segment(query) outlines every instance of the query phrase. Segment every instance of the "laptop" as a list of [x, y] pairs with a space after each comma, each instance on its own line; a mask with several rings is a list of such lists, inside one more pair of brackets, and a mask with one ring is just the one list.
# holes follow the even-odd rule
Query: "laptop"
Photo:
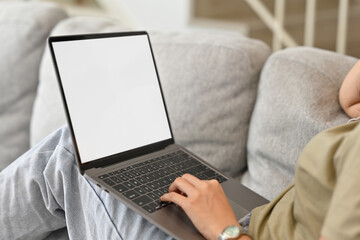
[[50, 37], [48, 41], [63, 100], [68, 123], [75, 149], [80, 172], [87, 178], [165, 232], [177, 239], [203, 239], [202, 235], [197, 231], [182, 209], [174, 204], [160, 201], [160, 196], [167, 192], [170, 184], [179, 176], [189, 173], [203, 180], [216, 178], [221, 184], [238, 219], [242, 218], [254, 208], [268, 201], [219, 171], [202, 159], [183, 147], [175, 143], [149, 37], [146, 31], [128, 32], [92, 34]]

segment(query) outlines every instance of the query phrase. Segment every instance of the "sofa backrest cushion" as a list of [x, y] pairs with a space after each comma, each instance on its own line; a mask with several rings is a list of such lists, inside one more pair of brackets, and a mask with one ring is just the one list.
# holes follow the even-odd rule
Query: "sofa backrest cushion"
[[[246, 145], [249, 122], [255, 99], [259, 74], [263, 64], [270, 53], [269, 48], [262, 42], [245, 38], [237, 34], [223, 33], [225, 34], [200, 32], [160, 33], [150, 33], [154, 52], [174, 134], [176, 141], [229, 174], [236, 175], [246, 167]], [[48, 53], [44, 55], [41, 71], [39, 94], [36, 101], [32, 125], [32, 143], [34, 144], [65, 122], [64, 116], [55, 78]], [[74, 18], [65, 21], [59, 24], [52, 34], [77, 33], [115, 31], [119, 29], [116, 23], [111, 24], [107, 21], [98, 19]]]
[[289, 184], [293, 182], [296, 163], [302, 150], [312, 137], [324, 130], [336, 125], [345, 124], [349, 119], [342, 110], [338, 101], [338, 92], [344, 78], [356, 61], [354, 58], [315, 48], [300, 47], [290, 48], [273, 54], [267, 61], [262, 72], [261, 76], [256, 104], [251, 122], [248, 145], [248, 171], [241, 181], [249, 187], [267, 198], [272, 199]]
[[0, 2], [0, 44], [1, 48], [0, 55], [0, 158], [0, 171], [29, 148], [29, 129], [33, 103], [37, 88], [39, 66], [47, 37], [54, 26], [57, 22], [66, 17], [66, 13], [54, 4], [49, 3], [19, 2]]

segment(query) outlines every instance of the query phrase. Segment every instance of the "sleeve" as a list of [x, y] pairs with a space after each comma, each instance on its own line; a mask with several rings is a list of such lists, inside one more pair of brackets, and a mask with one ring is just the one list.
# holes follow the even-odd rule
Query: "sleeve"
[[336, 182], [328, 210], [322, 227], [321, 236], [325, 237], [328, 240], [342, 239], [343, 240], [351, 240], [360, 239], [360, 135], [359, 126], [346, 137], [342, 143], [339, 150], [334, 156], [334, 165], [336, 169]]

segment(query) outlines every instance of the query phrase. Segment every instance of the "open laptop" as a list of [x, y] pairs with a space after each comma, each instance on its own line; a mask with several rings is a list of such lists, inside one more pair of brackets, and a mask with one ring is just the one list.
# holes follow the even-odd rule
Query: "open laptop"
[[49, 37], [49, 45], [63, 100], [81, 174], [92, 181], [132, 209], [170, 235], [178, 239], [203, 239], [181, 208], [175, 205], [160, 201], [160, 196], [167, 192], [169, 186], [175, 178], [189, 172], [201, 179], [217, 179], [221, 184], [239, 220], [254, 208], [267, 202], [264, 198], [223, 174], [207, 163], [181, 146], [175, 143], [149, 38], [147, 32], [122, 32], [119, 33], [93, 34]]

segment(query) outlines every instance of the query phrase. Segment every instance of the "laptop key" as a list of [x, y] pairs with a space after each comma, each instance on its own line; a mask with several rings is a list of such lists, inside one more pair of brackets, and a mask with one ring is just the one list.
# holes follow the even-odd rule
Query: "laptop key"
[[131, 170], [130, 173], [136, 176], [140, 176], [141, 174], [141, 173], [135, 170]]
[[173, 168], [175, 171], [180, 171], [182, 169], [176, 165], [174, 165]]
[[172, 182], [168, 181], [170, 180], [166, 178], [163, 178], [160, 180], [164, 186], [170, 185]]
[[154, 173], [149, 173], [151, 174], [146, 175], [150, 177], [150, 181], [153, 181], [159, 178], [159, 176], [158, 175]]
[[128, 190], [130, 191], [123, 192], [123, 195], [130, 199], [133, 199], [139, 196], [139, 194], [133, 190]]
[[119, 174], [115, 176], [120, 179], [122, 181], [127, 181], [128, 179], [128, 178], [121, 174]]
[[131, 170], [133, 168], [130, 166], [123, 169], [127, 172]]
[[140, 187], [139, 187], [135, 189], [134, 190], [141, 195], [145, 194], [147, 192], [144, 190]]
[[183, 163], [184, 168], [188, 168], [192, 167], [192, 165], [190, 161], [187, 161]]
[[184, 170], [181, 170], [177, 173], [181, 176], [185, 174], [188, 173], [186, 169], [182, 169]]
[[164, 184], [163, 184], [161, 180], [159, 180], [152, 183], [156, 184], [154, 185], [158, 187], [156, 188], [160, 188], [163, 187]]
[[142, 177], [138, 177], [137, 179], [140, 183], [145, 184], [148, 182]]
[[124, 175], [129, 178], [130, 178], [130, 179], [135, 177], [135, 175], [134, 175], [129, 172], [124, 172]]
[[201, 174], [197, 174], [195, 175], [194, 173], [195, 176], [201, 180], [206, 180], [209, 178], [205, 175], [200, 173]]
[[150, 164], [150, 166], [151, 167], [155, 170], [157, 170], [159, 168], [157, 163], [154, 163]]
[[156, 189], [152, 187], [151, 184], [146, 184], [148, 185], [143, 185], [145, 186], [150, 189], [151, 189], [151, 191], [155, 190]]
[[169, 173], [163, 169], [160, 170], [156, 173], [158, 173], [160, 177], [161, 177], [165, 176]]
[[145, 167], [140, 167], [142, 168], [136, 169], [142, 174], [146, 174], [147, 172]]
[[203, 174], [210, 178], [215, 177], [216, 173], [212, 170], [209, 170], [202, 173]]
[[123, 184], [125, 184], [123, 185], [129, 188], [134, 188], [135, 187], [132, 183], [128, 182], [124, 182]]
[[133, 200], [137, 205], [142, 206], [152, 201], [153, 200], [145, 195], [144, 195], [142, 196], [141, 196], [137, 198], [133, 199]]
[[163, 194], [165, 194], [169, 192], [169, 188], [167, 185], [166, 187], [164, 187], [161, 189], [158, 190]]
[[167, 179], [170, 183], [174, 182], [174, 181], [177, 177], [177, 175], [173, 174], [171, 175], [165, 178], [167, 178]]
[[102, 174], [104, 175], [99, 176], [99, 179], [104, 179], [108, 177], [110, 175], [106, 174]]
[[111, 186], [115, 185], [116, 183], [109, 179], [104, 179], [103, 181], [107, 184]]
[[156, 200], [152, 202], [156, 205], [155, 209], [158, 210], [162, 208], [161, 205], [160, 203], [159, 205], [160, 200]]
[[175, 173], [177, 171], [171, 167], [169, 167], [165, 169], [167, 170], [167, 171], [171, 173]]
[[188, 164], [193, 165], [191, 166], [196, 166], [201, 165], [201, 163], [195, 159], [191, 157], [190, 158], [188, 162]]
[[147, 192], [151, 192], [153, 190], [151, 188], [146, 185], [142, 185], [141, 188]]
[[117, 190], [119, 192], [123, 192], [128, 190], [128, 188], [121, 184], [119, 184], [113, 187], [113, 188]]
[[151, 176], [149, 175], [144, 175], [141, 177], [147, 181], [147, 182], [152, 181]]
[[134, 165], [133, 164], [134, 168], [136, 168], [143, 166], [140, 164], [142, 163], [138, 163]]
[[200, 172], [195, 168], [197, 167], [192, 167], [194, 168], [187, 169], [187, 173], [194, 175], [198, 174]]
[[148, 186], [152, 189], [154, 189], [154, 190], [158, 188], [158, 186], [154, 183], [150, 183], [146, 186]]
[[216, 174], [215, 179], [218, 180], [219, 183], [221, 183], [227, 180], [227, 179], [220, 175]]
[[160, 176], [157, 170], [156, 172], [152, 172], [148, 175], [150, 175], [152, 180], [151, 181], [157, 180], [157, 179], [161, 178], [161, 174]]
[[160, 198], [156, 197], [158, 196], [151, 192], [146, 195], [148, 196], [154, 200], [158, 200]]
[[153, 193], [157, 196], [158, 200], [163, 194], [161, 191], [157, 190], [153, 191]]
[[158, 205], [152, 202], [148, 204], [144, 206], [143, 205], [143, 210], [144, 208], [147, 212], [151, 213], [156, 211], [157, 209], [158, 211]]
[[160, 200], [156, 201], [155, 200], [156, 204], [157, 204], [161, 207], [164, 207], [170, 204], [170, 202], [164, 202]]
[[159, 162], [157, 163], [159, 168], [163, 168], [164, 166], [165, 165], [161, 162]]
[[119, 183], [121, 183], [121, 180], [115, 176], [109, 178], [111, 179], [111, 180], [118, 184]]
[[140, 182], [135, 179], [130, 179], [129, 182], [135, 186], [139, 186], [142, 184]]
[[150, 166], [146, 166], [146, 168], [145, 168], [147, 172], [151, 172], [155, 170], [154, 168]]

